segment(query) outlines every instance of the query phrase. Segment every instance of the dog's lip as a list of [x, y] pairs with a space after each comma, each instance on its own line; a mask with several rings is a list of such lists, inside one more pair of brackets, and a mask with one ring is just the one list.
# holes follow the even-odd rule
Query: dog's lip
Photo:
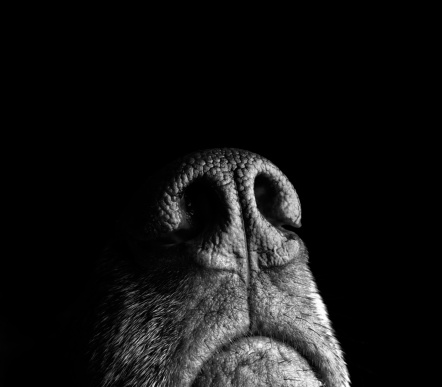
[[[195, 376], [192, 386], [196, 387], [200, 385], [195, 383], [207, 363], [221, 354], [230, 352], [232, 349], [245, 344], [251, 348], [258, 349], [267, 346], [275, 346], [282, 347], [291, 352], [303, 362], [305, 362], [312, 374], [314, 379], [320, 384], [324, 379], [321, 370], [315, 366], [315, 361], [304, 354], [291, 344], [280, 340], [274, 337], [259, 335], [244, 335], [228, 341], [229, 342], [222, 345], [202, 364]], [[232, 356], [236, 356], [239, 354], [234, 350]]]

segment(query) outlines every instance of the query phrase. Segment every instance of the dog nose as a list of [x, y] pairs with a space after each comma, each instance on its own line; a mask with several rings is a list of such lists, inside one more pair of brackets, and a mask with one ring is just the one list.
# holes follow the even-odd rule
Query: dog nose
[[191, 154], [173, 163], [151, 178], [135, 197], [126, 214], [123, 223], [124, 233], [138, 262], [148, 266], [165, 264], [170, 268], [192, 267], [196, 265], [211, 269], [218, 269], [244, 272], [283, 265], [296, 257], [300, 248], [299, 239], [294, 230], [300, 226], [301, 211], [298, 197], [295, 190], [283, 173], [268, 160], [251, 152], [235, 149], [212, 149]]

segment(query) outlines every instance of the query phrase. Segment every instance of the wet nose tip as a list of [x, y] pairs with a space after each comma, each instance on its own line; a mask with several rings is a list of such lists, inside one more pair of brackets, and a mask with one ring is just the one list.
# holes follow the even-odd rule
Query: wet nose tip
[[[192, 154], [171, 164], [160, 172], [152, 177], [138, 194], [127, 212], [126, 233], [137, 239], [160, 245], [172, 245], [191, 240], [205, 232], [209, 233], [215, 229], [219, 230], [229, 223], [229, 218], [240, 215], [231, 213], [236, 206], [235, 201], [245, 199], [242, 203], [243, 211], [249, 212], [251, 203], [255, 203], [257, 209], [267, 221], [275, 226], [290, 229], [300, 227], [300, 207], [296, 192], [282, 172], [269, 161], [251, 152], [232, 149], [215, 149]], [[235, 194], [234, 179], [237, 185]]]

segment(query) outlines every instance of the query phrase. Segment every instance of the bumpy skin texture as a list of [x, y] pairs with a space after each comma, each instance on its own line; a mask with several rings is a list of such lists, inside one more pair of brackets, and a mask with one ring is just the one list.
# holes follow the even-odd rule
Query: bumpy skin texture
[[235, 149], [214, 149], [186, 156], [150, 179], [128, 208], [121, 225], [122, 238], [107, 249], [100, 262], [97, 272], [99, 276], [93, 327], [90, 343], [90, 362], [96, 386], [350, 386], [349, 378], [339, 345], [335, 338], [323, 303], [308, 267], [308, 253], [303, 243], [293, 230], [300, 226], [301, 210], [296, 192], [285, 176], [269, 161], [253, 153]]

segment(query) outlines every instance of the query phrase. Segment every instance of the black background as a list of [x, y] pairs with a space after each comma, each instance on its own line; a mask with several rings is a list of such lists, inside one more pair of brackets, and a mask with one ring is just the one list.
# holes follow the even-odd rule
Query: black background
[[[58, 318], [75, 298], [100, 252], [112, 236], [116, 220], [130, 197], [151, 173], [175, 158], [196, 150], [217, 147], [232, 147], [250, 150], [268, 158], [289, 177], [300, 197], [304, 223], [299, 232], [310, 252], [312, 270], [329, 311], [330, 317], [344, 351], [354, 386], [376, 385], [389, 356], [385, 340], [392, 332], [384, 311], [395, 312], [391, 268], [395, 273], [407, 257], [397, 255], [398, 228], [403, 219], [403, 174], [413, 174], [413, 164], [409, 162], [413, 140], [405, 129], [413, 124], [417, 114], [408, 103], [412, 81], [403, 82], [406, 72], [388, 44], [373, 46], [367, 37], [339, 42], [322, 35], [313, 46], [287, 50], [267, 43], [265, 47], [273, 52], [264, 58], [257, 44], [246, 54], [240, 49], [230, 56], [228, 46], [219, 50], [204, 46], [189, 47], [177, 38], [172, 45], [164, 45], [153, 39], [141, 47], [118, 39], [100, 40], [100, 34], [77, 42], [75, 35], [44, 44], [29, 36], [15, 69], [9, 103], [11, 136], [2, 144], [8, 155], [6, 170], [7, 208], [12, 215], [8, 220], [8, 240], [13, 246], [5, 259], [8, 268], [2, 274], [6, 288], [5, 313], [3, 335], [7, 385], [21, 385], [23, 365], [35, 362], [27, 356], [50, 337]], [[37, 364], [51, 372], [51, 352], [47, 360], [40, 359]], [[43, 356], [48, 356], [48, 350], [42, 349]]]

